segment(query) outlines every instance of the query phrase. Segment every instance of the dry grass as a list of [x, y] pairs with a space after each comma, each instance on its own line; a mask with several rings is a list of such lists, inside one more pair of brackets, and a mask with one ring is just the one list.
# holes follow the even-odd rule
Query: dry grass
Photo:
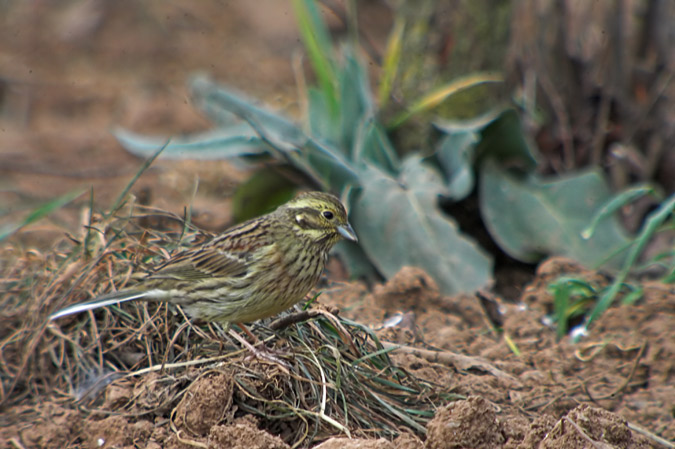
[[[209, 238], [188, 225], [183, 218], [128, 203], [112, 216], [94, 214], [81, 235], [64, 238], [50, 253], [23, 251], [8, 245], [1, 250], [5, 263], [0, 307], [4, 321], [0, 334], [1, 407], [37, 403], [48, 398], [76, 406], [85, 413], [121, 414], [126, 416], [161, 415], [172, 420], [180, 400], [197, 380], [216, 371], [232, 378], [232, 399], [238, 414], [250, 413], [260, 418], [260, 425], [295, 445], [333, 435], [392, 436], [406, 430], [422, 435], [437, 406], [455, 397], [439, 386], [417, 379], [392, 364], [385, 349], [369, 328], [340, 318], [333, 312], [320, 307], [298, 312], [269, 325], [258, 325], [252, 330], [274, 353], [277, 361], [253, 358], [214, 324], [190, 322], [178, 307], [142, 302], [127, 303], [48, 322], [48, 314], [70, 303], [126, 286], [146, 266], [168, 257], [173, 249]], [[102, 394], [111, 383], [137, 385], [152, 381], [154, 400], [149, 402], [146, 395], [136, 394], [112, 402]]]

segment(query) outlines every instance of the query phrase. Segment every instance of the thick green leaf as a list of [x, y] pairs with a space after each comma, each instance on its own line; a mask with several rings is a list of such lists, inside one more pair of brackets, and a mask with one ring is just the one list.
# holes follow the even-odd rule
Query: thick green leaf
[[256, 106], [240, 96], [204, 78], [198, 78], [193, 82], [192, 87], [197, 103], [212, 111], [219, 108], [232, 113], [244, 120], [267, 145], [271, 154], [279, 159], [288, 163], [299, 169], [312, 178], [320, 186], [340, 192], [346, 184], [357, 182], [358, 176], [341, 151], [332, 144], [320, 138], [310, 138], [297, 126], [283, 117]]
[[310, 133], [315, 138], [319, 138], [334, 145], [345, 154], [350, 154], [352, 149], [359, 124], [365, 117], [372, 117], [374, 113], [374, 106], [372, 102], [370, 88], [362, 66], [349, 47], [345, 47], [344, 54], [344, 62], [338, 75], [338, 83], [340, 98], [339, 106], [340, 114], [337, 121], [331, 109], [330, 100], [322, 89], [308, 88], [307, 93], [309, 103], [308, 118]]
[[411, 154], [406, 157], [402, 164], [399, 177], [399, 183], [407, 189], [418, 193], [418, 200], [423, 202], [424, 206], [430, 209], [436, 208], [439, 195], [447, 195], [447, 191], [443, 182], [443, 177], [432, 165], [425, 162], [424, 158], [416, 154]]
[[[266, 145], [247, 123], [241, 123], [211, 131], [195, 134], [181, 138], [172, 138], [162, 153], [160, 157], [166, 159], [190, 159], [211, 160], [228, 159], [243, 156], [267, 153], [268, 149]], [[145, 158], [150, 157], [167, 143], [167, 137], [149, 137], [119, 128], [114, 130], [113, 134], [124, 148], [134, 155]]]
[[374, 167], [364, 169], [361, 192], [352, 205], [350, 217], [358, 235], [360, 245], [379, 271], [387, 277], [394, 276], [403, 266], [416, 266], [422, 268], [434, 278], [444, 293], [449, 294], [466, 291], [472, 291], [487, 284], [491, 280], [492, 264], [491, 258], [474, 243], [460, 233], [455, 223], [435, 206], [439, 191], [444, 188], [437, 174], [423, 165], [419, 159], [406, 162], [405, 172], [408, 178], [416, 172], [416, 180], [408, 179], [409, 185], [405, 184]]
[[[339, 121], [334, 119], [330, 103], [325, 94], [322, 90], [314, 88], [307, 89], [308, 107], [307, 119], [309, 126], [309, 131], [312, 136], [319, 137], [334, 145], [341, 145], [341, 129]], [[347, 148], [339, 148], [344, 152]]]
[[511, 109], [499, 106], [497, 106], [483, 114], [467, 119], [449, 119], [441, 117], [434, 119], [433, 126], [444, 133], [448, 134], [452, 134], [460, 132], [474, 132], [479, 133], [485, 128]]
[[516, 167], [525, 172], [531, 172], [535, 169], [537, 164], [535, 155], [527, 142], [522, 130], [520, 119], [514, 110], [508, 110], [503, 113], [495, 120], [484, 128], [481, 133], [482, 137], [480, 142], [476, 148], [476, 152], [480, 160], [479, 165], [484, 160], [498, 160], [503, 166]]
[[339, 151], [333, 146], [319, 141], [315, 139], [311, 139], [305, 147], [301, 149], [301, 156], [308, 166], [321, 180], [328, 190], [339, 192], [349, 185], [358, 185], [359, 181], [359, 176], [350, 163], [346, 162]]
[[231, 90], [223, 87], [203, 76], [199, 76], [191, 79], [190, 86], [194, 103], [210, 116], [216, 120], [223, 115], [233, 114], [242, 119], [258, 133], [258, 128], [264, 131], [266, 139], [276, 147], [288, 152], [305, 145], [308, 139], [302, 130], [291, 121], [280, 115], [256, 106], [254, 102]]
[[[505, 108], [496, 108], [477, 117], [467, 120], [457, 120], [437, 119], [434, 123], [435, 128], [444, 134], [437, 146], [435, 156], [439, 165], [443, 170], [447, 181], [449, 197], [457, 201], [464, 199], [473, 191], [475, 184], [475, 164], [477, 156], [477, 147], [483, 138], [482, 133], [486, 127], [502, 117], [505, 112]], [[529, 151], [526, 145], [523, 150]], [[525, 144], [523, 139], [520, 143]]]
[[338, 141], [343, 149], [348, 150], [353, 147], [355, 134], [359, 125], [364, 118], [374, 117], [375, 111], [368, 79], [362, 65], [350, 47], [346, 46], [343, 51], [344, 57], [343, 66], [338, 78], [340, 94], [340, 137]]
[[480, 179], [480, 209], [485, 224], [494, 239], [504, 251], [516, 259], [526, 262], [534, 262], [547, 255], [562, 255], [570, 257], [586, 265], [595, 267], [605, 263], [610, 267], [618, 266], [623, 258], [616, 254], [620, 249], [625, 248], [629, 241], [616, 218], [607, 216], [597, 223], [593, 236], [587, 239], [582, 238], [582, 231], [592, 220], [596, 211], [610, 198], [610, 191], [601, 173], [592, 170], [564, 177], [558, 177], [548, 180], [534, 176], [516, 177], [493, 161], [486, 161], [482, 167]]
[[352, 159], [356, 166], [372, 163], [391, 174], [397, 173], [400, 167], [400, 162], [393, 146], [381, 125], [372, 118], [366, 117], [358, 124], [353, 148]]
[[475, 183], [475, 178], [473, 164], [475, 147], [478, 142], [479, 137], [477, 133], [469, 131], [462, 131], [448, 134], [442, 139], [436, 152], [436, 156], [446, 175], [449, 196], [457, 201], [464, 199], [470, 194], [474, 187]]

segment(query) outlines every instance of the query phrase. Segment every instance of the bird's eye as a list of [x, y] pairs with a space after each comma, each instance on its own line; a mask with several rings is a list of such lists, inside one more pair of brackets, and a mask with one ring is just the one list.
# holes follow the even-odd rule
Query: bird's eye
[[326, 219], [331, 220], [335, 217], [334, 216], [333, 212], [326, 210], [328, 211], [324, 211], [322, 214]]

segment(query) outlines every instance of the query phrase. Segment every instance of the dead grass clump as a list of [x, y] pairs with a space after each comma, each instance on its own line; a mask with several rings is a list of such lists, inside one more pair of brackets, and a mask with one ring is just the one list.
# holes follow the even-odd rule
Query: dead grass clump
[[49, 253], [23, 252], [13, 247], [3, 247], [3, 260], [12, 262], [3, 269], [3, 294], [0, 301], [4, 324], [0, 330], [0, 402], [4, 408], [21, 403], [36, 404], [47, 395], [78, 408], [87, 415], [118, 415], [132, 420], [151, 417], [163, 417], [179, 439], [203, 440], [210, 428], [249, 414], [257, 417], [260, 426], [292, 445], [306, 444], [340, 434], [365, 437], [394, 436], [406, 431], [424, 435], [426, 422], [431, 419], [437, 406], [455, 397], [445, 389], [414, 377], [391, 363], [388, 352], [369, 328], [339, 317], [333, 312], [320, 307], [296, 312], [266, 326], [258, 325], [252, 330], [273, 353], [271, 360], [252, 358], [213, 323], [190, 322], [179, 307], [143, 302], [131, 302], [48, 322], [48, 315], [65, 305], [125, 287], [147, 266], [167, 258], [174, 249], [209, 238], [191, 227], [181, 217], [129, 204], [120, 213], [89, 218], [81, 236], [68, 236]]

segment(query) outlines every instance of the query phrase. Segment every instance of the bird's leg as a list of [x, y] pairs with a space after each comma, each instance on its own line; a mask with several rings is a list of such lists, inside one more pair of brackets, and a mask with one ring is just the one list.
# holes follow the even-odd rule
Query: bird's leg
[[[236, 323], [239, 328], [245, 333], [249, 336], [249, 338], [253, 341], [254, 345], [257, 345], [262, 343], [243, 323]], [[240, 341], [241, 343], [241, 340], [237, 340]], [[239, 338], [241, 338], [240, 335]]]
[[[244, 338], [231, 328], [228, 330], [228, 334], [236, 340], [243, 346], [251, 352], [253, 356], [259, 359], [263, 359], [285, 366], [287, 365], [282, 360], [275, 356], [271, 350], [262, 342], [242, 323], [236, 323], [244, 333], [248, 335], [254, 343], [253, 345], [244, 339]], [[261, 344], [261, 348], [259, 350], [255, 345]]]
[[[244, 347], [248, 349], [251, 353], [256, 354], [260, 351], [253, 345], [247, 341], [234, 330], [231, 327], [228, 331], [228, 334], [240, 343]], [[251, 337], [255, 344], [257, 344], [261, 341], [256, 337], [245, 327], [240, 324], [238, 324], [245, 333]]]

